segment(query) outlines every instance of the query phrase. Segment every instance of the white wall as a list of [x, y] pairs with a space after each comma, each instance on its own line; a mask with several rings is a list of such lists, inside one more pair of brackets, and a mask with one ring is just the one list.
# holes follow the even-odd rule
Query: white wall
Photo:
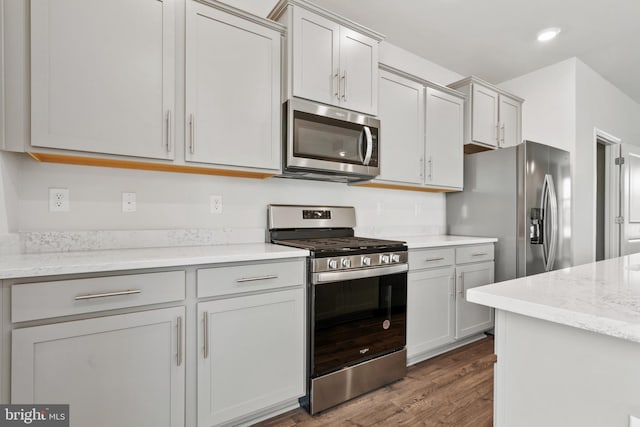
[[[399, 232], [420, 227], [432, 229], [434, 233], [444, 233], [445, 223], [444, 195], [440, 194], [352, 187], [346, 184], [274, 178], [261, 180], [78, 166], [39, 163], [24, 155], [19, 155], [17, 162], [19, 172], [17, 218], [19, 231], [53, 230], [165, 229], [170, 228], [266, 228], [266, 206], [270, 203], [297, 204], [352, 205], [356, 207], [358, 226], [368, 228], [373, 232], [383, 232], [390, 229]], [[61, 187], [70, 189], [71, 209], [68, 213], [48, 212], [48, 187]], [[121, 213], [121, 192], [137, 192], [138, 211], [134, 213]], [[209, 214], [209, 198], [211, 194], [223, 195], [223, 214]]]
[[568, 151], [573, 152], [575, 138], [576, 100], [576, 58], [572, 58], [499, 84], [501, 88], [525, 99], [523, 106], [522, 135], [524, 139], [539, 142]]
[[523, 138], [540, 142], [567, 150], [571, 153], [573, 207], [572, 236], [574, 265], [593, 261], [595, 257], [595, 155], [594, 127], [623, 139], [626, 142], [640, 145], [640, 105], [635, 102], [577, 58], [572, 58], [500, 84], [502, 88], [524, 98], [523, 113]]
[[575, 236], [575, 256], [577, 262], [589, 262], [595, 258], [595, 223], [596, 149], [594, 137], [594, 128], [599, 129], [619, 138], [625, 143], [640, 145], [640, 105], [581, 61], [577, 59], [576, 78], [576, 107], [577, 105], [574, 180], [579, 184], [574, 202], [575, 212], [575, 229], [581, 232]]
[[401, 70], [420, 78], [443, 85], [446, 85], [465, 77], [430, 61], [394, 45], [383, 41], [380, 45], [380, 51], [379, 62]]

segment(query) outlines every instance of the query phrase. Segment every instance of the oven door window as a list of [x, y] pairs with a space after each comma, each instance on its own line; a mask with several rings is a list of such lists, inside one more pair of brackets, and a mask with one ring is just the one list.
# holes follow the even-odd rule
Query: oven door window
[[407, 273], [397, 274], [317, 285], [313, 287], [314, 298], [313, 329], [313, 367], [312, 378], [403, 348], [406, 343], [406, 289]]
[[[377, 153], [377, 129], [302, 112], [295, 110], [293, 126], [293, 156], [298, 157], [361, 165], [365, 164], [376, 168], [378, 164]], [[369, 144], [369, 154], [367, 152]]]

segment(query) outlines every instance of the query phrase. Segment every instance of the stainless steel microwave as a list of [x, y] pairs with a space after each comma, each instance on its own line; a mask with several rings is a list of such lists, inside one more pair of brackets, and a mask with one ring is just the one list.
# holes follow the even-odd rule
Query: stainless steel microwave
[[284, 148], [283, 176], [290, 177], [348, 182], [370, 180], [380, 173], [379, 147], [380, 121], [375, 118], [351, 111], [329, 106], [298, 98], [292, 98], [284, 104], [285, 127], [286, 133]]

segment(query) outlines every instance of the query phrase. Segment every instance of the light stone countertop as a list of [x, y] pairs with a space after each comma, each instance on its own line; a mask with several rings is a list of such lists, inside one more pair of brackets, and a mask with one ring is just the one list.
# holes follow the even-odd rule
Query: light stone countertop
[[574, 327], [635, 342], [640, 342], [640, 254], [635, 254], [609, 260], [569, 268], [551, 272], [474, 288], [467, 291], [468, 301], [531, 317]]
[[309, 251], [300, 249], [265, 243], [240, 244], [176, 247], [134, 249], [118, 249], [110, 250], [4, 255], [0, 256], [0, 279], [21, 278], [56, 275], [153, 268], [171, 267], [232, 262], [266, 260], [305, 257], [309, 255]]
[[468, 245], [488, 243], [494, 243], [498, 241], [498, 238], [479, 237], [444, 235], [409, 235], [411, 236], [393, 237], [388, 238], [394, 240], [406, 241], [408, 249], [431, 248], [464, 245]]

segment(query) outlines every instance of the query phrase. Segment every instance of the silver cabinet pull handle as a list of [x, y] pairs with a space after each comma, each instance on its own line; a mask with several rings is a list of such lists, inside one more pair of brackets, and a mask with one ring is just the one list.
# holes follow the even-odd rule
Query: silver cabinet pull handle
[[195, 153], [196, 135], [195, 136], [196, 129], [195, 116], [192, 112], [190, 115], [189, 125], [190, 127], [190, 145], [189, 147], [191, 155]]
[[460, 273], [460, 277], [459, 275], [460, 281], [460, 287], [458, 293], [459, 294], [464, 298], [464, 290], [465, 292], [464, 285], [464, 273]]
[[449, 295], [451, 298], [455, 298], [455, 275], [451, 276], [449, 281], [450, 283], [450, 290]]
[[248, 282], [265, 280], [278, 278], [278, 275], [267, 275], [265, 276], [253, 277], [245, 278], [241, 278], [236, 280], [237, 283], [241, 283]]
[[501, 125], [501, 145], [504, 146], [505, 142], [505, 125], [503, 122]]
[[342, 79], [343, 81], [343, 88], [342, 97], [343, 101], [347, 101], [347, 72], [346, 69], [343, 73]]
[[204, 333], [204, 359], [208, 358], [209, 354], [209, 317], [208, 312], [205, 312], [204, 315], [204, 329], [203, 327]]
[[82, 300], [86, 300], [98, 298], [112, 297], [117, 296], [128, 295], [139, 294], [143, 291], [139, 289], [135, 289], [131, 290], [120, 291], [101, 293], [93, 294], [79, 295], [74, 298], [78, 301]]
[[496, 125], [496, 139], [497, 145], [499, 148], [500, 144], [500, 124], [499, 121]]
[[420, 157], [420, 171], [419, 175], [421, 179], [422, 178], [424, 177], [424, 157]]
[[177, 320], [177, 366], [182, 366], [183, 356], [182, 352], [183, 344], [182, 321], [182, 317], [178, 317]]
[[433, 172], [433, 167], [432, 156], [429, 156], [428, 165], [429, 163], [429, 172], [428, 177], [431, 181], [432, 178]]
[[487, 253], [473, 253], [472, 255], [473, 257], [480, 256], [486, 256], [489, 254]]
[[445, 259], [444, 257], [440, 257], [436, 258], [429, 258], [425, 259], [425, 262], [430, 262], [441, 261]]
[[335, 89], [334, 94], [339, 101], [340, 98], [340, 78], [339, 76], [340, 72], [339, 68], [337, 68], [332, 80], [333, 81], [335, 82]]
[[167, 120], [166, 133], [167, 131], [166, 146], [167, 151], [169, 154], [172, 150], [172, 114], [171, 110], [167, 110]]

